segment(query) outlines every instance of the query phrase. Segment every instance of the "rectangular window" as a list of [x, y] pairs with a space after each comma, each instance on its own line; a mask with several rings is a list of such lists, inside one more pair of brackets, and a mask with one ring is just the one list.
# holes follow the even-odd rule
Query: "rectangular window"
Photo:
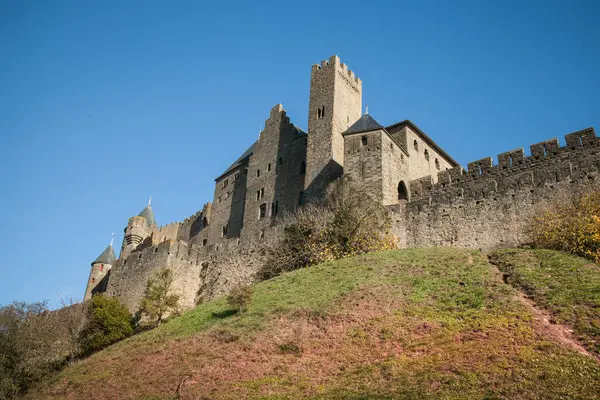
[[267, 204], [266, 203], [262, 203], [259, 207], [259, 214], [258, 219], [261, 219], [265, 217], [266, 215], [267, 208]]
[[368, 137], [366, 136], [362, 136], [361, 139], [361, 145], [363, 146], [367, 146], [368, 144]]
[[228, 226], [227, 224], [222, 227], [222, 236], [225, 237], [227, 235], [228, 231]]
[[225, 179], [222, 183], [222, 188], [226, 188], [228, 185], [228, 179]]

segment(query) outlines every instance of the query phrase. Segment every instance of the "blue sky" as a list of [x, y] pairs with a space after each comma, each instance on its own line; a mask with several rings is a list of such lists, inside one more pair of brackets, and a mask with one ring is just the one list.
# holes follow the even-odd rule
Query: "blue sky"
[[282, 102], [293, 122], [306, 129], [311, 65], [336, 54], [363, 80], [363, 103], [382, 125], [410, 118], [463, 165], [470, 161], [553, 138], [600, 123], [600, 1], [420, 1], [360, 2], [340, 1], [256, 2], [150, 1], [46, 1], [0, 0], [0, 206], [2, 263], [0, 269], [0, 304], [47, 299], [54, 308], [60, 297], [82, 299], [91, 261], [103, 251], [114, 231], [117, 249], [128, 218], [140, 212], [151, 194], [158, 224], [182, 220], [212, 200], [213, 180], [255, 140], [272, 106]]

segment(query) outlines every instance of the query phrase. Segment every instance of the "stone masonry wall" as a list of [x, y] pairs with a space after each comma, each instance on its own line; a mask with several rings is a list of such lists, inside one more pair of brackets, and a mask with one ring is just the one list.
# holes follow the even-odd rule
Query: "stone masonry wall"
[[566, 135], [566, 146], [560, 148], [557, 138], [531, 146], [531, 156], [525, 157], [523, 148], [497, 155], [499, 164], [494, 166], [490, 157], [469, 163], [467, 172], [458, 167], [438, 173], [438, 182], [434, 184], [430, 176], [410, 182], [412, 201], [407, 204], [406, 218], [407, 246], [412, 247], [447, 245], [471, 248], [487, 248], [518, 245], [527, 240], [524, 234], [528, 218], [534, 215], [548, 202], [570, 192], [600, 184], [600, 142], [595, 136], [593, 128]]
[[387, 134], [382, 130], [353, 134], [344, 136], [346, 153], [345, 160], [344, 174], [349, 176], [357, 187], [372, 195], [378, 201], [382, 201], [382, 175], [382, 154], [381, 150], [382, 142], [382, 136]]
[[307, 162], [306, 177], [304, 186], [307, 198], [317, 197], [322, 193], [328, 183], [342, 175], [344, 163], [344, 140], [341, 134], [350, 126], [361, 117], [362, 101], [362, 82], [336, 55], [318, 65], [312, 66], [309, 106], [308, 126], [309, 132], [307, 154]]
[[245, 245], [252, 241], [264, 239], [268, 229], [276, 224], [276, 218], [294, 210], [298, 207], [299, 199], [304, 186], [305, 163], [306, 157], [306, 134], [291, 123], [280, 103], [272, 109], [258, 140], [254, 146], [254, 150], [248, 164], [247, 193], [245, 200], [242, 241]]
[[382, 190], [383, 194], [382, 201], [382, 205], [390, 205], [399, 203], [399, 185], [407, 187], [409, 178], [409, 163], [410, 161], [405, 150], [400, 147], [389, 135], [382, 135], [381, 151], [382, 165]]

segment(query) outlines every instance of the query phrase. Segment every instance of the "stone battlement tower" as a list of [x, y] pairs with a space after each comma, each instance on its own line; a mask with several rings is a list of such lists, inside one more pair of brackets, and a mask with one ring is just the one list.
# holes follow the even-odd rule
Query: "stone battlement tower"
[[307, 164], [305, 182], [305, 196], [309, 198], [314, 197], [323, 192], [326, 185], [343, 174], [344, 156], [344, 140], [341, 134], [361, 117], [362, 101], [362, 81], [334, 54], [328, 59], [319, 64], [312, 66], [311, 74], [308, 128]]

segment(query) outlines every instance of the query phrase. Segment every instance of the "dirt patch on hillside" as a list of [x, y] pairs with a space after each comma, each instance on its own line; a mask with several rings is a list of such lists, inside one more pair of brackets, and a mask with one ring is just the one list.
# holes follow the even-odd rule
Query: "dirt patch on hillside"
[[534, 323], [534, 328], [538, 334], [547, 337], [568, 347], [582, 354], [600, 361], [600, 357], [588, 351], [578, 340], [570, 327], [556, 323], [551, 314], [537, 307], [534, 301], [527, 297], [527, 295], [510, 284], [508, 280], [508, 275], [502, 273], [493, 261], [489, 263], [499, 280], [517, 290], [517, 294], [515, 295], [515, 299], [528, 308], [531, 313]]

